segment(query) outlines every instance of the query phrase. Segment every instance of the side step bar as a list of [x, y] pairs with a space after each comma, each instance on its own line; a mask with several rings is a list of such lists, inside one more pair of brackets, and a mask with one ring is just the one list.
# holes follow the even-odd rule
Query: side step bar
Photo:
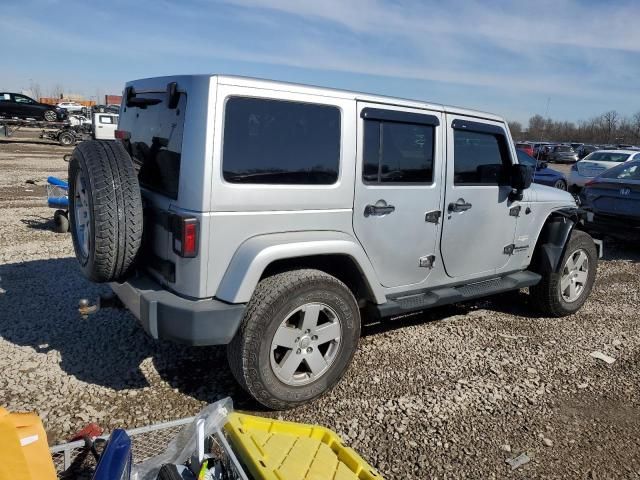
[[468, 300], [535, 285], [542, 279], [540, 275], [530, 271], [521, 271], [504, 276], [451, 287], [443, 287], [430, 290], [417, 292], [407, 295], [401, 295], [393, 297], [388, 297], [386, 303], [374, 306], [380, 317], [392, 317], [419, 311], [429, 308]]

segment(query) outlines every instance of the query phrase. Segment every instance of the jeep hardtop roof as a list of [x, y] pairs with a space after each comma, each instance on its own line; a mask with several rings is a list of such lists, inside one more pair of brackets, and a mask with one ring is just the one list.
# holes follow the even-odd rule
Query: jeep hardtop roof
[[502, 117], [486, 112], [458, 107], [416, 100], [344, 90], [301, 84], [279, 81], [248, 77], [219, 74], [195, 74], [191, 75], [170, 76], [140, 79], [128, 82], [127, 86], [131, 85], [135, 86], [141, 84], [145, 86], [161, 81], [166, 84], [172, 81], [180, 83], [180, 79], [190, 82], [196, 82], [215, 77], [219, 84], [268, 89], [279, 91], [338, 98], [351, 99], [364, 102], [390, 104], [403, 107], [427, 109], [449, 113], [474, 117], [505, 123]]

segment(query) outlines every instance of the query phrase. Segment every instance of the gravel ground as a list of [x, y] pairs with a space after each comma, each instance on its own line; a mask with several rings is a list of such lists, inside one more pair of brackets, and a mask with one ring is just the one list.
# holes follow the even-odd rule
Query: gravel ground
[[[637, 247], [607, 242], [593, 294], [579, 314], [561, 320], [538, 317], [527, 305], [527, 293], [516, 293], [478, 302], [437, 309], [421, 315], [365, 326], [361, 345], [349, 373], [332, 392], [310, 405], [282, 413], [263, 412], [235, 383], [227, 369], [223, 348], [193, 348], [151, 341], [126, 311], [104, 310], [83, 320], [76, 311], [79, 297], [95, 298], [108, 290], [84, 280], [76, 267], [69, 235], [52, 233], [52, 210], [44, 205], [44, 179], [50, 174], [66, 176], [66, 165], [61, 156], [71, 150], [41, 143], [0, 143], [0, 207], [4, 217], [0, 229], [0, 303], [0, 404], [14, 410], [36, 410], [43, 418], [51, 443], [58, 443], [91, 420], [107, 428], [140, 426], [195, 414], [204, 404], [231, 395], [237, 408], [297, 421], [319, 423], [335, 430], [387, 478], [640, 478], [640, 340], [638, 322], [640, 267]], [[513, 471], [505, 460], [526, 452], [532, 461]], [[611, 366], [588, 355], [595, 349], [615, 357]]]

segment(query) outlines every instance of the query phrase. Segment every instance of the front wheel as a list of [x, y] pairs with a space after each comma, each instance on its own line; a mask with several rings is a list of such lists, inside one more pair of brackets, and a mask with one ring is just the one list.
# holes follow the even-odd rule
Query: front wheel
[[43, 117], [45, 121], [50, 122], [55, 122], [57, 119], [57, 115], [55, 111], [51, 110], [48, 110], [44, 112]]
[[259, 283], [248, 306], [239, 329], [228, 348], [228, 359], [231, 370], [240, 385], [262, 404], [272, 409], [288, 409], [315, 399], [333, 387], [348, 369], [357, 347], [360, 334], [360, 318], [358, 306], [352, 293], [341, 281], [321, 271], [308, 269], [285, 272], [266, 278]]
[[556, 317], [566, 316], [574, 313], [580, 309], [590, 294], [595, 279], [598, 259], [596, 247], [591, 237], [586, 233], [575, 229], [571, 235], [564, 254], [560, 262], [560, 267], [557, 272], [544, 273], [540, 283], [530, 288], [530, 293], [534, 303], [541, 312], [549, 316]]

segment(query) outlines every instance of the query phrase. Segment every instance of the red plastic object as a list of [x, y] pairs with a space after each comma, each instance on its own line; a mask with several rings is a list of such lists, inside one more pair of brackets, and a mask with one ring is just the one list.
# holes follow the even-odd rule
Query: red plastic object
[[92, 422], [88, 424], [67, 440], [70, 442], [80, 440], [85, 439], [83, 438], [89, 437], [94, 438], [102, 435], [104, 430], [97, 424]]

